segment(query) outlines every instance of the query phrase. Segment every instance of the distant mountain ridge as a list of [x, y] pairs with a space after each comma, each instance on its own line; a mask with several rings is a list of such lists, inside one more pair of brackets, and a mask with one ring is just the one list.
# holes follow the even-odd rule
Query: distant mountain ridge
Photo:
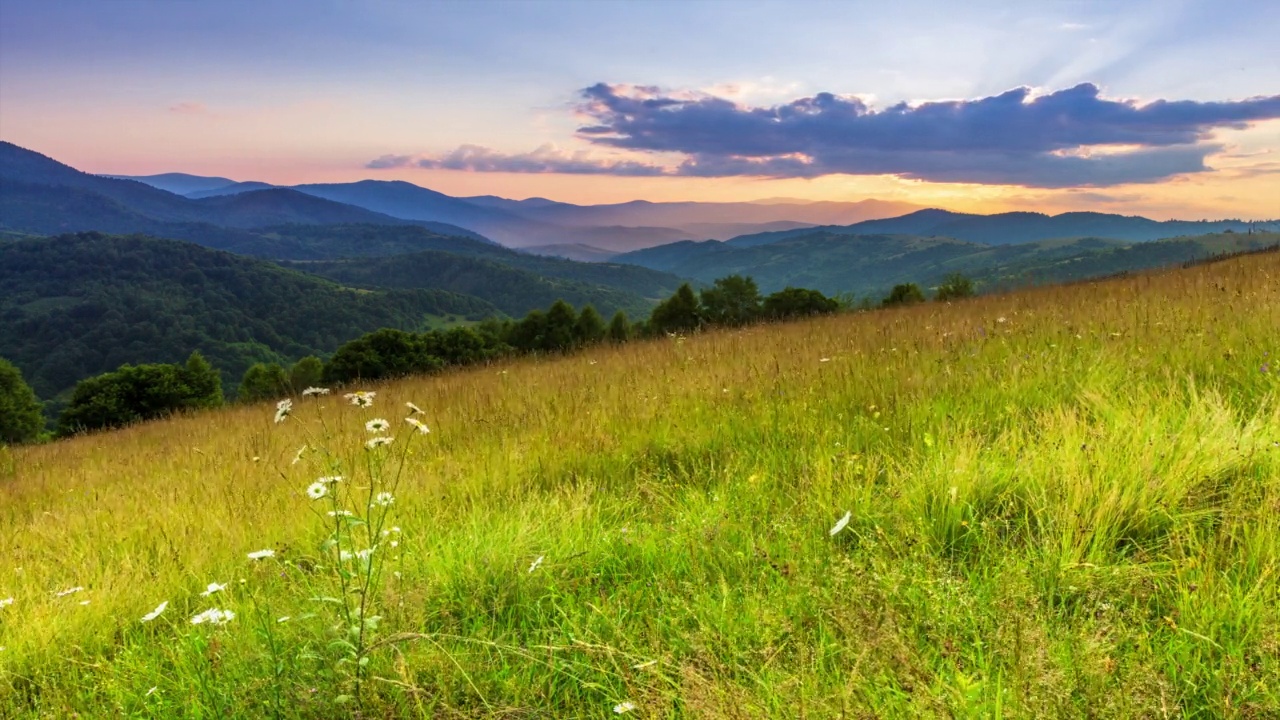
[[828, 226], [744, 235], [727, 240], [727, 244], [736, 247], [748, 247], [777, 242], [815, 232], [846, 235], [902, 234], [946, 237], [992, 245], [1014, 244], [1061, 238], [1086, 237], [1101, 237], [1138, 242], [1181, 236], [1223, 232], [1247, 232], [1250, 228], [1271, 229], [1275, 223], [1252, 223], [1236, 220], [1202, 221], [1155, 221], [1141, 216], [1128, 216], [1091, 212], [1070, 212], [1057, 215], [1029, 212], [1014, 212], [986, 215], [959, 213], [937, 209], [925, 209], [898, 217], [870, 220], [844, 226]]

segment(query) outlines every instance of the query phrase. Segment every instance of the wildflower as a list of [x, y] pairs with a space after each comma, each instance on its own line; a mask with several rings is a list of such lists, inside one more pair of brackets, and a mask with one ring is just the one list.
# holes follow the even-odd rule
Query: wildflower
[[265, 549], [248, 553], [247, 557], [252, 560], [257, 560], [274, 557], [276, 552], [272, 549]]
[[545, 556], [538, 556], [530, 565], [528, 569], [528, 573], [532, 573], [541, 565], [543, 561]]
[[376, 396], [376, 392], [364, 391], [357, 391], [357, 392], [345, 394], [344, 398], [348, 400], [352, 405], [359, 407], [371, 407], [373, 403], [373, 398]]
[[354, 512], [344, 509], [342, 510], [327, 511], [327, 515], [330, 517], [349, 517], [354, 516]]
[[8, 598], [0, 599], [0, 608], [2, 608], [13, 604], [15, 600], [12, 596]]
[[76, 586], [60, 592], [57, 592], [55, 596], [59, 598], [72, 594], [83, 591], [85, 587], [81, 586]]
[[224, 610], [213, 608], [198, 614], [191, 619], [191, 624], [196, 625], [206, 623], [221, 625], [225, 624], [235, 618], [235, 613], [230, 610]]
[[227, 586], [224, 584], [219, 584], [215, 582], [210, 582], [205, 591], [200, 595], [206, 597], [223, 590]]
[[154, 694], [158, 691], [158, 686], [152, 686], [143, 697], [149, 697]]
[[430, 431], [427, 425], [416, 419], [416, 418], [409, 417], [404, 420], [422, 434], [428, 434]]
[[339, 560], [342, 562], [347, 562], [351, 561], [354, 557], [350, 551], [343, 550], [339, 552]]
[[91, 601], [89, 600], [84, 600], [79, 602], [80, 606], [85, 606], [89, 605]]
[[283, 623], [289, 621], [292, 617], [287, 615], [281, 617], [277, 619], [276, 623]]
[[302, 396], [325, 395], [330, 394], [330, 388], [315, 387], [313, 386], [307, 388], [302, 391]]
[[1003, 324], [1007, 322], [1007, 318], [1003, 316], [1001, 316], [997, 318], [996, 322], [999, 324]]
[[291, 399], [285, 399], [278, 402], [274, 422], [278, 423], [282, 422], [291, 412], [293, 404]]
[[843, 530], [847, 526], [851, 519], [851, 511], [849, 511], [833, 526], [829, 532], [829, 536], [834, 536]]
[[395, 498], [390, 492], [379, 492], [374, 499], [374, 504], [384, 507], [389, 506], [394, 503]]
[[630, 701], [624, 701], [613, 706], [613, 712], [620, 715], [635, 710], [637, 706]]
[[367, 431], [371, 433], [378, 433], [387, 431], [390, 427], [390, 423], [386, 420], [381, 418], [376, 418], [368, 421], [365, 425]]
[[415, 415], [423, 412], [417, 405], [412, 402], [406, 402], [405, 404], [406, 408], [410, 411], [410, 413]]
[[373, 547], [358, 551], [355, 553], [355, 557], [361, 560], [368, 560], [374, 551], [376, 550], [377, 546], [373, 546]]
[[326, 485], [331, 485], [343, 481], [344, 477], [342, 476], [324, 476], [318, 478], [316, 482]]
[[153, 620], [160, 616], [164, 612], [168, 605], [168, 601], [164, 601], [158, 605], [155, 609], [141, 618], [141, 622], [145, 623]]
[[321, 482], [315, 482], [308, 486], [306, 493], [311, 499], [316, 500], [323, 498], [327, 493], [327, 485]]
[[830, 362], [830, 358], [826, 357], [824, 357], [819, 359], [820, 364], [821, 363], [826, 363]]
[[366, 448], [371, 450], [380, 447], [388, 445], [393, 442], [393, 437], [382, 436], [380, 437], [375, 437], [366, 442]]

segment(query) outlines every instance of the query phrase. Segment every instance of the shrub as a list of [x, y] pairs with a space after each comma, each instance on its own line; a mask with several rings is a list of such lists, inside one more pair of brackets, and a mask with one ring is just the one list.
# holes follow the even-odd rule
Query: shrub
[[697, 329], [702, 323], [701, 307], [698, 299], [690, 285], [686, 283], [679, 288], [674, 295], [661, 303], [652, 311], [648, 324], [648, 331], [652, 334], [691, 331]]
[[383, 328], [342, 345], [324, 367], [324, 380], [331, 382], [345, 383], [360, 379], [368, 380], [427, 373], [441, 369], [444, 364], [440, 358], [430, 353], [422, 336], [392, 328]]
[[63, 436], [85, 431], [125, 426], [132, 423], [164, 416], [181, 410], [215, 407], [223, 402], [223, 394], [216, 370], [198, 353], [193, 353], [185, 365], [151, 364], [134, 366], [125, 365], [114, 371], [81, 381], [74, 389], [70, 403], [58, 419], [57, 434]]
[[610, 322], [607, 332], [608, 339], [612, 342], [620, 343], [629, 340], [632, 334], [632, 329], [625, 312], [619, 310], [614, 315]]
[[953, 273], [945, 278], [942, 284], [938, 286], [935, 297], [939, 301], [945, 301], [970, 297], [975, 294], [974, 285], [971, 279], [959, 273]]
[[735, 274], [715, 280], [713, 286], [701, 291], [702, 318], [710, 324], [735, 326], [755, 321], [761, 313], [761, 299], [757, 285], [753, 279]]
[[300, 393], [307, 388], [318, 386], [323, 380], [323, 362], [316, 356], [307, 356], [297, 361], [291, 368], [289, 372], [289, 383], [291, 390], [295, 393]]
[[923, 302], [925, 298], [919, 286], [913, 283], [895, 285], [889, 294], [882, 300], [881, 305], [884, 307], [913, 304]]
[[581, 311], [575, 324], [574, 337], [578, 344], [583, 345], [596, 344], [605, 338], [606, 330], [603, 319], [593, 306], [587, 304]]
[[839, 301], [833, 298], [828, 298], [819, 291], [801, 288], [788, 287], [766, 297], [763, 303], [763, 313], [768, 317], [775, 319], [783, 319], [831, 313], [839, 309]]

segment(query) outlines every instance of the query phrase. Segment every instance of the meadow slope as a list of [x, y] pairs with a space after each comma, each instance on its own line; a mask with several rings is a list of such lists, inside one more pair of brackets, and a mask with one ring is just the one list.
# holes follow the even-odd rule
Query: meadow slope
[[[235, 407], [42, 446], [0, 451], [0, 602], [0, 716], [7, 717], [607, 717], [620, 710], [633, 717], [1280, 717], [1280, 374], [1280, 252], [1158, 274], [648, 342], [382, 385], [368, 410], [333, 396], [300, 398], [279, 425], [272, 406]], [[335, 488], [394, 487], [395, 503], [354, 502], [382, 564], [344, 559], [322, 541], [345, 522], [304, 492], [319, 476], [345, 475]], [[388, 448], [365, 450], [367, 419], [390, 419], [395, 440]], [[191, 624], [191, 617], [211, 607], [235, 611], [231, 622]], [[403, 422], [409, 400], [424, 409], [425, 436]], [[349, 589], [358, 576], [373, 578], [363, 599]], [[360, 631], [350, 632], [351, 607], [365, 605]], [[140, 621], [163, 600], [170, 604], [154, 621]], [[276, 556], [252, 561], [245, 554], [267, 548]], [[202, 598], [210, 581], [227, 587]]]

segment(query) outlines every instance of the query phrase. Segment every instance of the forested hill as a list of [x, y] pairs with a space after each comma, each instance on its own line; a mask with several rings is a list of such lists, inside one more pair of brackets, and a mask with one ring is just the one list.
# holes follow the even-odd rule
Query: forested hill
[[498, 313], [494, 306], [479, 299], [438, 290], [356, 290], [267, 262], [208, 249], [190, 243], [139, 236], [108, 236], [96, 232], [0, 243], [0, 348], [22, 371], [42, 398], [48, 399], [71, 388], [78, 380], [114, 369], [123, 363], [179, 362], [198, 349], [220, 370], [229, 388], [252, 362], [263, 361], [287, 362], [307, 355], [333, 352], [342, 343], [382, 326], [417, 330], [446, 315], [479, 319]]

